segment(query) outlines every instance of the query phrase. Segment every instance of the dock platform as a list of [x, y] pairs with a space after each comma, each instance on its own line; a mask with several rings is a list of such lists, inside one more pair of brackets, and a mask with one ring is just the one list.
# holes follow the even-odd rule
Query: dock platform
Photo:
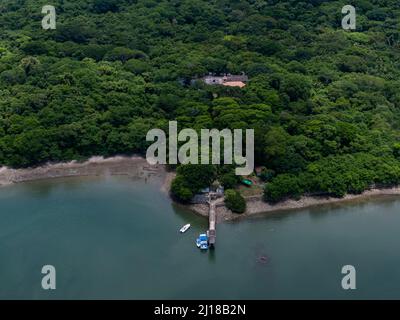
[[211, 248], [215, 247], [216, 239], [216, 219], [217, 221], [216, 212], [216, 201], [212, 201], [211, 196], [210, 194], [208, 204], [209, 202], [209, 229], [207, 233], [208, 234], [209, 244]]

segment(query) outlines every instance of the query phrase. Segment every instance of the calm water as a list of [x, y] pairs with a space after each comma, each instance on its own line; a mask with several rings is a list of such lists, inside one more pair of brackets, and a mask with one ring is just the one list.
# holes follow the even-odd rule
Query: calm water
[[[400, 200], [389, 199], [343, 206], [327, 207], [253, 218], [238, 222], [219, 224], [216, 251], [200, 252], [194, 245], [195, 236], [207, 229], [207, 220], [173, 206], [168, 198], [158, 190], [158, 186], [128, 179], [110, 178], [68, 179], [21, 184], [0, 189], [0, 299], [61, 299], [105, 298], [114, 299], [205, 299], [334, 298], [400, 298]], [[341, 267], [348, 264], [354, 265], [357, 270], [357, 291], [346, 292], [341, 289]], [[41, 289], [41, 267], [47, 264], [55, 265], [57, 272], [57, 290], [49, 292]], [[188, 221], [194, 227], [181, 236], [177, 229]]]

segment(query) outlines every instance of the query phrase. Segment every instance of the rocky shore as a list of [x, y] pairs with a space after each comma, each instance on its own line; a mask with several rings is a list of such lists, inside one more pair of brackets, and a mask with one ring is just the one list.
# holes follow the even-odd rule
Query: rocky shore
[[[316, 197], [309, 196], [305, 196], [298, 200], [288, 200], [280, 202], [276, 204], [270, 204], [263, 201], [262, 196], [255, 196], [244, 198], [246, 199], [247, 207], [246, 212], [242, 214], [236, 214], [225, 207], [223, 203], [221, 203], [216, 206], [218, 221], [227, 221], [241, 219], [255, 215], [274, 213], [281, 211], [295, 210], [318, 206], [333, 204], [343, 204], [347, 202], [363, 201], [367, 201], [374, 198], [386, 196], [400, 196], [400, 187], [393, 187], [395, 188], [377, 189], [372, 189], [358, 195], [347, 195], [343, 198], [325, 197], [320, 196]], [[189, 205], [188, 208], [203, 216], [208, 216], [208, 205], [196, 204], [194, 205]]]

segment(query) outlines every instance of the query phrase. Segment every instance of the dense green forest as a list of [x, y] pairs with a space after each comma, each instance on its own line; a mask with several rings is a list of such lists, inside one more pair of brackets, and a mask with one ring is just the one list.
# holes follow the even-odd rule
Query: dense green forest
[[[167, 128], [169, 120], [177, 120], [182, 128], [255, 128], [256, 164], [267, 168], [271, 173], [265, 191], [266, 200], [275, 201], [308, 193], [326, 193], [341, 196], [348, 192], [358, 193], [372, 185], [394, 185], [400, 182], [400, 5], [396, 0], [350, 1], [200, 0], [51, 0], [2, 0], [0, 6], [0, 164], [15, 167], [27, 167], [45, 162], [87, 158], [93, 155], [105, 155], [144, 153], [148, 145], [145, 140], [146, 132], [153, 128]], [[190, 83], [190, 79], [210, 73], [246, 73], [251, 79], [244, 89]], [[207, 183], [218, 174], [230, 189], [236, 182], [230, 168], [212, 168], [205, 166], [202, 181]], [[345, 31], [341, 29], [342, 7], [348, 3], [357, 8], [357, 31]], [[41, 29], [41, 7], [48, 4], [54, 5], [57, 11], [57, 30]], [[189, 197], [200, 185], [191, 186], [189, 166], [175, 183], [176, 193]]]

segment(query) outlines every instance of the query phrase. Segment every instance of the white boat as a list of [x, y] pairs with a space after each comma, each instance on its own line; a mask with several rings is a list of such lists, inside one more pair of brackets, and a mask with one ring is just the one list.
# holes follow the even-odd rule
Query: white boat
[[191, 226], [190, 224], [187, 224], [183, 226], [180, 230], [181, 233], [185, 233]]

